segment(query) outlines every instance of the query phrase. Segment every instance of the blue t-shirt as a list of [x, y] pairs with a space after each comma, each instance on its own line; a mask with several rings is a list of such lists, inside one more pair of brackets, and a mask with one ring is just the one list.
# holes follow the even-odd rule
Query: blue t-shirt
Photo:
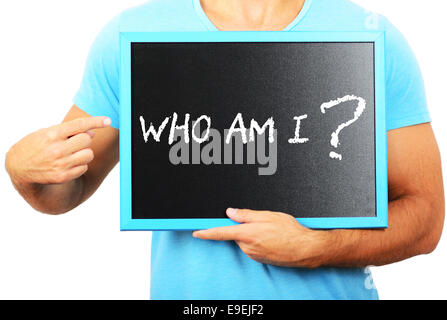
[[[152, 240], [151, 276], [151, 299], [377, 299], [378, 295], [371, 278], [368, 268], [326, 268], [312, 269], [279, 267], [258, 263], [247, 257], [234, 242], [207, 241], [193, 238], [191, 232], [154, 232]], [[383, 17], [367, 11], [347, 0], [307, 0], [301, 12], [283, 31], [319, 30], [324, 31], [386, 30], [386, 121], [388, 130], [431, 121], [427, 108], [423, 80], [416, 60], [408, 44], [400, 32]], [[212, 31], [219, 32], [205, 14], [198, 0], [155, 0], [123, 12], [103, 28], [91, 48], [81, 86], [74, 99], [76, 105], [92, 116], [106, 115], [112, 119], [112, 126], [119, 129], [119, 31]]]

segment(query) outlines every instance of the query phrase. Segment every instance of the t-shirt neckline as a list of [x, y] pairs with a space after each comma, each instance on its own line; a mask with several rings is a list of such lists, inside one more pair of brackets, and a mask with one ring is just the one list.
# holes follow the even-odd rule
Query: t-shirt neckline
[[[206, 14], [203, 9], [201, 5], [200, 0], [192, 0], [194, 8], [199, 18], [205, 26], [209, 31], [220, 31], [212, 22]], [[305, 0], [304, 4], [300, 12], [290, 24], [285, 28], [280, 31], [289, 31], [292, 29], [301, 22], [304, 17], [308, 11], [310, 7], [313, 0]]]

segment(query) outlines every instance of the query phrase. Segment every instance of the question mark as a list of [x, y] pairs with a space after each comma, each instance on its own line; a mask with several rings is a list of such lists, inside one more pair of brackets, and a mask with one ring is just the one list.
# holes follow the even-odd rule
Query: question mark
[[[341, 131], [345, 128], [349, 126], [358, 120], [364, 111], [366, 107], [366, 102], [363, 98], [352, 95], [346, 95], [344, 97], [321, 104], [321, 111], [324, 115], [326, 112], [326, 110], [343, 103], [349, 101], [354, 101], [352, 100], [358, 101], [358, 105], [354, 113], [354, 118], [338, 126], [338, 128], [331, 135], [331, 140], [330, 142], [333, 147], [336, 148], [340, 145], [339, 139], [339, 135]], [[332, 159], [342, 160], [342, 155], [335, 152], [331, 151], [329, 155]]]

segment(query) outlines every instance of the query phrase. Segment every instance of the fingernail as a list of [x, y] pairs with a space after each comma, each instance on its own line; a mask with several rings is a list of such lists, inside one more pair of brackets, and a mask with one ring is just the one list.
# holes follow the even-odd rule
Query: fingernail
[[112, 124], [112, 120], [109, 118], [105, 118], [103, 122], [105, 126], [108, 126]]
[[92, 130], [89, 130], [85, 132], [92, 138], [94, 137], [96, 133]]
[[193, 232], [192, 236], [195, 238], [198, 238], [198, 236], [197, 232]]
[[231, 216], [236, 215], [237, 211], [237, 209], [232, 208], [228, 208], [227, 210], [227, 214]]

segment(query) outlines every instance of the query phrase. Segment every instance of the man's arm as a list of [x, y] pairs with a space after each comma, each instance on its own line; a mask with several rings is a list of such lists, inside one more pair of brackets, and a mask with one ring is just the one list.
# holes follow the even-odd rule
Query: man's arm
[[444, 222], [444, 196], [440, 155], [432, 129], [429, 124], [425, 124], [393, 130], [388, 133], [389, 225], [389, 229], [373, 231], [357, 231], [335, 230], [330, 233], [335, 244], [333, 254], [325, 264], [344, 266], [384, 265], [402, 260], [416, 255], [430, 253], [435, 249], [441, 236]]
[[430, 123], [388, 131], [388, 169], [389, 191], [389, 228], [378, 230], [333, 230], [329, 231], [311, 230], [302, 226], [290, 215], [275, 212], [227, 209], [228, 216], [241, 224], [236, 226], [217, 228], [195, 232], [194, 236], [202, 239], [217, 240], [235, 240], [247, 255], [259, 262], [291, 267], [314, 267], [329, 266], [354, 267], [389, 264], [421, 254], [427, 254], [434, 250], [440, 238], [444, 220], [444, 196], [440, 156], [436, 141]]
[[118, 161], [119, 155], [119, 131], [109, 126], [107, 117], [92, 117], [74, 105], [66, 116], [62, 124], [39, 130], [22, 139], [9, 150], [6, 159], [6, 168], [16, 189], [33, 208], [44, 213], [57, 214], [68, 212], [89, 198], [95, 191]]

